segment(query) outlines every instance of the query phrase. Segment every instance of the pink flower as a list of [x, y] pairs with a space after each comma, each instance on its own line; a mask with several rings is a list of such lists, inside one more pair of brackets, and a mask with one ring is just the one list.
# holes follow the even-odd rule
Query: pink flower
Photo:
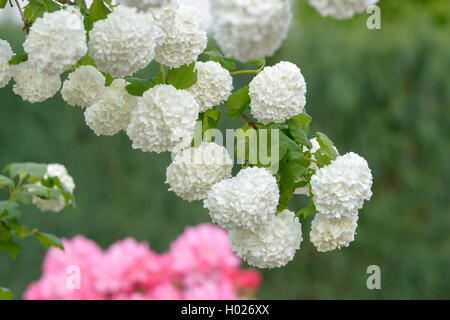
[[172, 283], [170, 282], [165, 282], [156, 286], [152, 289], [149, 292], [147, 296], [149, 300], [182, 300], [182, 294], [181, 290]]
[[180, 235], [171, 246], [171, 253], [173, 261], [172, 267], [174, 271], [181, 273], [189, 273], [195, 271], [207, 273], [215, 269], [224, 269], [238, 267], [241, 261], [235, 256], [230, 247], [227, 232], [211, 224], [206, 223], [193, 227], [187, 227], [182, 235]]
[[186, 288], [184, 292], [184, 299], [187, 300], [234, 300], [238, 299], [237, 293], [234, 289], [232, 282], [225, 278], [223, 278], [218, 281], [212, 281], [212, 279], [206, 279], [202, 282], [195, 285], [191, 287]]
[[242, 270], [238, 269], [233, 269], [229, 269], [224, 272], [225, 277], [226, 277], [232, 281], [236, 289], [242, 291], [248, 291], [253, 294], [257, 291], [260, 285], [262, 278], [261, 274], [257, 270], [253, 269]]

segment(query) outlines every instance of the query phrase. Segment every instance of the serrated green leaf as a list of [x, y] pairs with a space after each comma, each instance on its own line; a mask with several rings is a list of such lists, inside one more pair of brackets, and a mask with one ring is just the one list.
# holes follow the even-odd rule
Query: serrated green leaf
[[210, 109], [205, 112], [200, 114], [198, 119], [202, 121], [202, 131], [204, 134], [207, 130], [211, 129], [215, 129], [218, 127], [218, 123], [220, 119], [221, 113], [219, 110], [215, 109]]
[[326, 156], [331, 160], [335, 160], [337, 158], [338, 154], [335, 149], [332, 141], [324, 134], [320, 132], [316, 133], [317, 140], [321, 148], [319, 149], [319, 153], [321, 153]]
[[309, 148], [313, 147], [307, 135], [303, 130], [299, 122], [295, 119], [291, 119], [287, 121], [288, 129], [290, 133], [296, 142], [301, 145]]
[[297, 211], [296, 216], [304, 215], [304, 219], [308, 218], [309, 216], [316, 212], [316, 208], [313, 202], [307, 206]]
[[293, 118], [297, 120], [300, 124], [303, 129], [309, 125], [312, 120], [312, 118], [311, 116], [307, 114], [306, 109], [305, 110], [304, 108], [302, 113], [295, 116]]
[[12, 65], [17, 65], [28, 60], [28, 54], [26, 53], [22, 53], [24, 54], [16, 54], [9, 60], [9, 64]]
[[6, 170], [10, 172], [10, 177], [13, 178], [22, 174], [27, 174], [32, 175], [40, 179], [44, 176], [47, 170], [47, 165], [45, 164], [31, 163], [13, 163], [6, 167]]
[[24, 16], [29, 24], [33, 24], [35, 20], [43, 16], [45, 12], [53, 12], [61, 9], [61, 6], [51, 0], [29, 0], [29, 2], [24, 8]]
[[0, 189], [4, 187], [8, 187], [13, 185], [14, 184], [13, 180], [12, 180], [9, 178], [5, 176], [1, 175], [0, 176]]
[[285, 160], [280, 162], [280, 169], [278, 174], [279, 178], [278, 182], [279, 184], [280, 194], [279, 203], [277, 208], [277, 212], [280, 212], [288, 208], [289, 201], [292, 199], [295, 188], [295, 184], [305, 172], [307, 168], [298, 162], [288, 161]]
[[99, 0], [94, 0], [91, 5], [90, 9], [89, 10], [89, 16], [92, 23], [97, 21], [100, 20], [106, 19], [108, 15], [111, 11], [104, 3], [103, 1]]
[[13, 293], [8, 289], [6, 288], [0, 287], [0, 300], [12, 300], [14, 297]]
[[251, 100], [249, 94], [249, 86], [246, 86], [235, 92], [230, 96], [225, 104], [225, 106], [227, 109], [227, 114], [231, 117], [229, 118], [235, 119], [241, 116], [244, 112], [247, 107], [249, 107]]
[[208, 56], [211, 61], [219, 62], [222, 66], [224, 68], [231, 72], [232, 71], [236, 69], [236, 61], [233, 59], [229, 58], [225, 58], [221, 52], [215, 49], [211, 50], [203, 53]]
[[0, 242], [0, 251], [2, 251], [7, 250], [12, 260], [15, 260], [22, 249], [22, 247], [18, 244], [12, 240], [11, 239], [5, 242]]
[[173, 86], [178, 89], [186, 89], [194, 85], [197, 81], [197, 72], [195, 69], [195, 63], [188, 65], [184, 65], [178, 68], [174, 68], [169, 70], [166, 76], [167, 83]]
[[47, 250], [50, 245], [61, 249], [64, 250], [64, 249], [63, 245], [61, 241], [57, 236], [50, 234], [41, 232], [37, 232], [35, 235], [35, 236]]
[[129, 92], [128, 93], [134, 96], [141, 96], [149, 89], [154, 87], [160, 83], [158, 75], [153, 78], [149, 79], [142, 79], [135, 77], [128, 77], [124, 78], [130, 83], [126, 86], [126, 90]]

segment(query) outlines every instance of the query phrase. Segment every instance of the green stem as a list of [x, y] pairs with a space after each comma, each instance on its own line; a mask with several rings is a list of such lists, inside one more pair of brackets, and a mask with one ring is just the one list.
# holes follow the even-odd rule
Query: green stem
[[304, 157], [303, 158], [303, 159], [308, 161], [313, 162], [320, 165], [325, 166], [325, 164], [316, 160], [310, 158]]
[[259, 70], [241, 70], [239, 71], [232, 72], [230, 73], [233, 77], [234, 75], [247, 74], [258, 74], [259, 72]]
[[163, 64], [160, 64], [160, 71], [162, 75], [163, 82], [165, 85], [166, 81], [166, 76], [165, 69]]

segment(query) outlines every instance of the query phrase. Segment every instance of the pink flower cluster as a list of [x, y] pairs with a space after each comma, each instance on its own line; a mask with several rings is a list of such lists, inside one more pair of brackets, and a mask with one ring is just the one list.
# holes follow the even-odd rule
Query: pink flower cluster
[[261, 276], [259, 272], [253, 269], [239, 269], [241, 262], [231, 250], [226, 232], [211, 224], [201, 224], [195, 227], [188, 227], [172, 244], [169, 252], [160, 254], [151, 251], [147, 243], [128, 238], [115, 243], [104, 252], [95, 242], [78, 235], [71, 240], [63, 239], [65, 251], [55, 248], [50, 249], [43, 262], [43, 273], [41, 279], [31, 284], [24, 294], [24, 298], [30, 300], [102, 300], [106, 299], [129, 300], [230, 300], [250, 297], [255, 294], [260, 284]]

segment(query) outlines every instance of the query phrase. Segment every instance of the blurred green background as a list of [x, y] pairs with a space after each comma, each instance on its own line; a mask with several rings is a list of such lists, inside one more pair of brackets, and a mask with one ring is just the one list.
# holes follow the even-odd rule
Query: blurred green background
[[[289, 60], [300, 66], [308, 84], [308, 112], [314, 117], [312, 129], [326, 132], [335, 142], [341, 154], [353, 150], [367, 159], [374, 175], [373, 199], [361, 210], [357, 238], [348, 248], [328, 253], [318, 253], [309, 241], [309, 220], [303, 223], [304, 241], [294, 260], [284, 268], [263, 271], [263, 281], [258, 297], [268, 299], [413, 299], [450, 298], [450, 160], [450, 11], [448, 0], [396, 1], [381, 0], [382, 30], [366, 29], [366, 13], [347, 21], [337, 21], [322, 17], [304, 1], [297, 1], [294, 20], [289, 36], [283, 47], [268, 63]], [[105, 248], [111, 243], [128, 236], [148, 241], [153, 249], [159, 252], [167, 250], [169, 245], [186, 226], [211, 220], [200, 202], [188, 204], [169, 191], [165, 182], [165, 168], [170, 164], [170, 156], [144, 153], [131, 149], [131, 143], [124, 133], [111, 137], [96, 137], [85, 124], [82, 110], [66, 105], [59, 95], [41, 104], [28, 104], [13, 94], [11, 84], [0, 90], [0, 167], [12, 162], [30, 161], [65, 164], [76, 181], [77, 210], [57, 214], [44, 214], [30, 208], [23, 217], [24, 224], [66, 237], [82, 234], [96, 241]], [[11, 288], [18, 298], [30, 282], [40, 277], [40, 267], [45, 251], [35, 239], [23, 241], [24, 250], [14, 263], [5, 252], [0, 252], [0, 285]], [[0, 38], [10, 41], [16, 52], [23, 52], [21, 46], [24, 36], [18, 26], [1, 26]], [[373, 264], [381, 267], [382, 290], [367, 290], [367, 267]], [[298, 195], [291, 208], [299, 209], [304, 201]], [[224, 118], [221, 123], [222, 129], [233, 125]], [[241, 85], [250, 79], [241, 76], [235, 85]]]

